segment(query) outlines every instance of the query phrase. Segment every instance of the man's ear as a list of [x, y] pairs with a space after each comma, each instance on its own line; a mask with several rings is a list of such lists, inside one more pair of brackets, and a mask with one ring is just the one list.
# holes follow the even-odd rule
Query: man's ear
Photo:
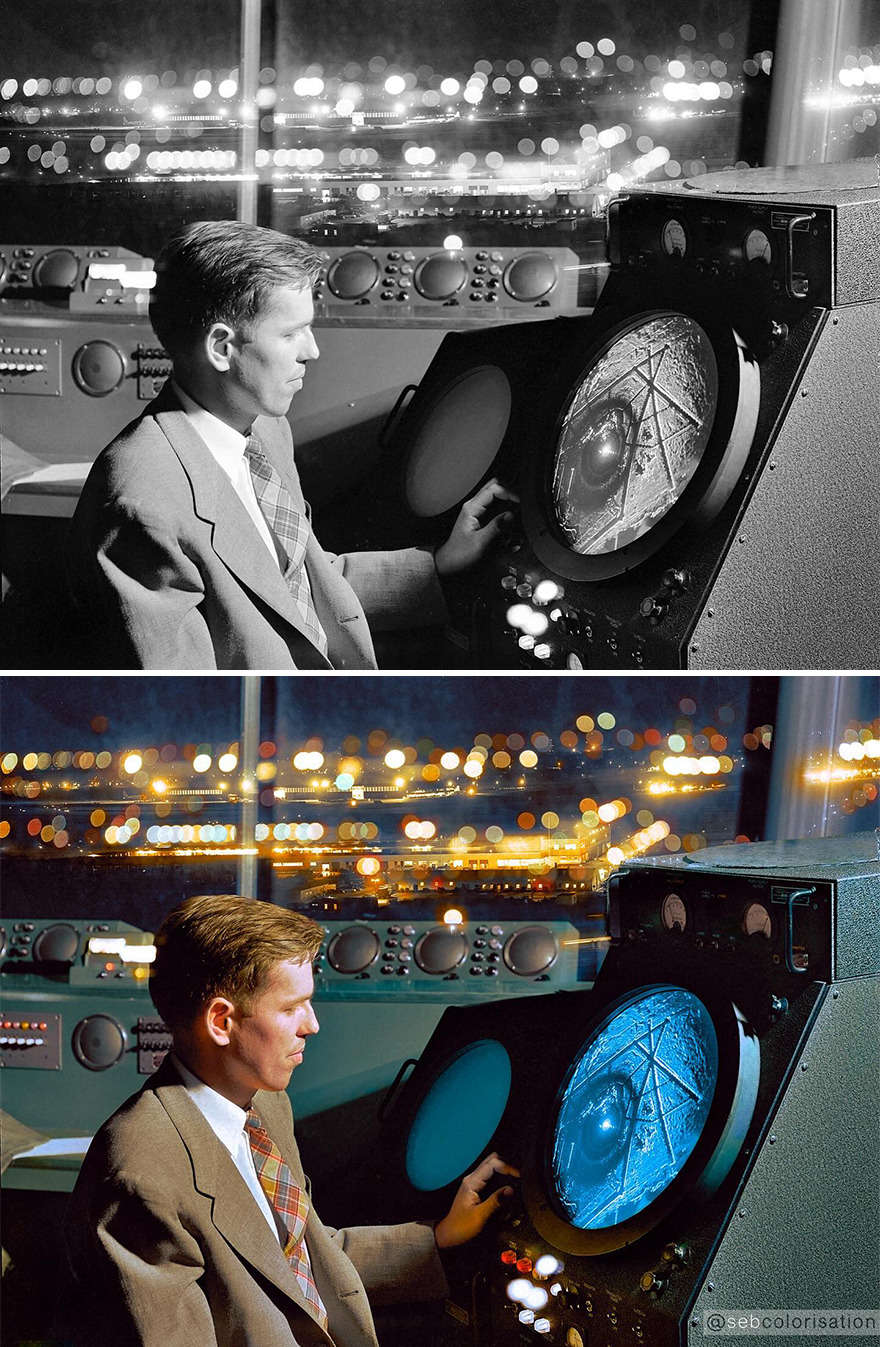
[[218, 1046], [225, 1046], [229, 1043], [236, 1014], [235, 1005], [227, 998], [220, 996], [214, 996], [205, 1009], [203, 1021], [209, 1039]]
[[213, 368], [219, 371], [224, 372], [229, 369], [235, 343], [235, 330], [226, 323], [215, 322], [204, 336], [204, 348], [208, 361]]

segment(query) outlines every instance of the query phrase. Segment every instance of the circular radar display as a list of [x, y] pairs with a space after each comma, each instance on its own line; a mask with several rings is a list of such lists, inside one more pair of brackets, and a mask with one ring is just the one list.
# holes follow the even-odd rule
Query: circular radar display
[[484, 1040], [469, 1045], [447, 1062], [428, 1087], [415, 1116], [407, 1139], [405, 1162], [407, 1178], [419, 1191], [434, 1191], [457, 1179], [471, 1168], [491, 1139], [505, 1111], [511, 1086], [511, 1063], [506, 1049], [495, 1040]]
[[552, 1140], [551, 1171], [557, 1204], [567, 1220], [580, 1230], [602, 1230], [632, 1218], [652, 1204], [675, 1179], [698, 1143], [712, 1104], [719, 1072], [718, 1040], [710, 1014], [698, 997], [680, 987], [654, 988], [616, 1008], [602, 1020], [576, 1060], [562, 1093]]
[[558, 527], [566, 546], [583, 557], [614, 552], [648, 533], [677, 503], [696, 472], [711, 435], [717, 406], [719, 382], [717, 361], [710, 339], [697, 322], [681, 314], [668, 312], [641, 322], [620, 333], [579, 384], [565, 411], [552, 467], [551, 496]]

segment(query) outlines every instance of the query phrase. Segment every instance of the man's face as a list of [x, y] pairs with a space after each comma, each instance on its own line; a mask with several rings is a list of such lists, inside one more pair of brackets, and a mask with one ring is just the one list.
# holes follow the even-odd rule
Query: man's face
[[234, 338], [230, 363], [231, 386], [227, 390], [249, 423], [257, 415], [276, 417], [285, 415], [296, 392], [301, 388], [307, 362], [318, 358], [319, 352], [311, 327], [315, 315], [311, 289], [283, 286], [274, 291], [268, 303], [246, 330], [239, 330]]
[[276, 965], [264, 988], [254, 1000], [250, 1015], [245, 1015], [237, 1008], [233, 1016], [227, 1064], [244, 1094], [251, 1095], [257, 1090], [281, 1091], [287, 1088], [293, 1069], [302, 1062], [306, 1038], [318, 1032], [319, 1026], [311, 1004], [314, 984], [311, 964], [285, 961]]

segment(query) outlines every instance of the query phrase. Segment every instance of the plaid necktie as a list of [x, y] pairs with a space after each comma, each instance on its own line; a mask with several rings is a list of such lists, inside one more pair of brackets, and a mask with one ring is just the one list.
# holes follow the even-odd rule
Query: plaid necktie
[[326, 1331], [328, 1320], [326, 1311], [314, 1281], [304, 1234], [309, 1211], [309, 1203], [306, 1193], [294, 1183], [290, 1169], [283, 1160], [279, 1150], [263, 1127], [259, 1115], [253, 1110], [248, 1110], [245, 1126], [255, 1166], [261, 1185], [273, 1208], [278, 1214], [288, 1232], [288, 1239], [284, 1251], [305, 1297], [319, 1325]]
[[257, 500], [271, 530], [288, 559], [284, 577], [298, 608], [310, 639], [323, 655], [327, 656], [328, 644], [327, 639], [316, 613], [304, 561], [309, 532], [309, 522], [295, 507], [289, 493], [282, 483], [279, 475], [266, 456], [257, 438], [251, 435], [247, 439], [244, 452], [248, 461]]

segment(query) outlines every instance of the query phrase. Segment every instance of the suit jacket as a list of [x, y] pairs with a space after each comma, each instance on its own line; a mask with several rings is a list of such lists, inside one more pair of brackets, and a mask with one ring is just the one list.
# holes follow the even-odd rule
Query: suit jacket
[[[296, 603], [238, 495], [181, 408], [168, 382], [155, 400], [99, 455], [87, 478], [70, 529], [66, 562], [75, 630], [85, 658], [71, 667], [206, 669], [359, 669], [376, 667], [368, 620], [377, 630], [442, 622], [446, 609], [430, 551], [416, 548], [335, 556], [324, 552], [312, 534], [304, 559], [316, 609], [329, 641], [327, 660], [307, 637]], [[294, 461], [291, 431], [286, 419], [258, 418], [253, 429], [298, 508], [308, 515]]]
[[[377, 1304], [442, 1296], [447, 1289], [430, 1224], [332, 1230], [310, 1210], [306, 1234], [313, 1275], [328, 1313], [327, 1333], [313, 1319], [289, 1263], [230, 1156], [188, 1094], [169, 1060], [143, 1089], [124, 1104], [98, 1131], [86, 1156], [68, 1209], [66, 1239], [76, 1285], [77, 1330], [82, 1347], [319, 1347], [377, 1347], [367, 1290]], [[253, 1103], [299, 1185], [309, 1192], [294, 1136], [288, 1095], [259, 1092]]]

